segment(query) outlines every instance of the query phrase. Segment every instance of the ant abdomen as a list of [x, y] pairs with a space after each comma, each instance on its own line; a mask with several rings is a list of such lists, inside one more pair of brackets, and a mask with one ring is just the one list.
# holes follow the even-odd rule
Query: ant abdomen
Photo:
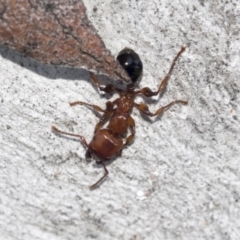
[[139, 56], [136, 52], [131, 49], [127, 48], [125, 48], [118, 54], [117, 59], [122, 67], [124, 68], [130, 77], [132, 82], [132, 83], [136, 83], [139, 79], [142, 74], [143, 69], [143, 65], [141, 60]]

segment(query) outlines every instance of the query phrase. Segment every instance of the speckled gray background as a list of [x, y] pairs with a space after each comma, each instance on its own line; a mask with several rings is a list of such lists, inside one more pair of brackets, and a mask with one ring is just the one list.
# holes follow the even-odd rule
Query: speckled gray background
[[[221, 1], [153, 0], [123, 1], [84, 0], [90, 18], [109, 49], [116, 55], [124, 47], [130, 47], [139, 53], [144, 64], [144, 73], [141, 86], [150, 86], [155, 90], [161, 79], [167, 72], [173, 58], [184, 44], [188, 48], [177, 63], [166, 91], [161, 99], [156, 98], [148, 102], [152, 111], [174, 99], [188, 99], [188, 106], [174, 106], [161, 117], [150, 121], [143, 119], [137, 110], [133, 111], [137, 133], [134, 143], [123, 151], [123, 155], [108, 166], [110, 174], [107, 180], [94, 192], [89, 191], [88, 186], [98, 179], [104, 171], [93, 162], [88, 163], [84, 160], [85, 150], [79, 142], [56, 136], [50, 130], [52, 124], [71, 132], [80, 133], [90, 140], [98, 117], [88, 109], [80, 106], [70, 108], [68, 102], [78, 100], [90, 102], [104, 106], [106, 99], [97, 92], [88, 81], [87, 71], [43, 66], [1, 46], [0, 83], [0, 238], [5, 240], [10, 239], [49, 239], [54, 240], [65, 239], [195, 239], [238, 240], [240, 235], [240, 122], [239, 118], [240, 90], [240, 1]], [[141, 102], [142, 98], [135, 100]]]

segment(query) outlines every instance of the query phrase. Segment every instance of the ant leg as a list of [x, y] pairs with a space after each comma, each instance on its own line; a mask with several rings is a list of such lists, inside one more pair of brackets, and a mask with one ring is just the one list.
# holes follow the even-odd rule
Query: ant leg
[[128, 124], [131, 134], [128, 136], [124, 145], [124, 147], [128, 145], [133, 141], [135, 134], [135, 123], [134, 119], [130, 116], [128, 118]]
[[104, 175], [95, 183], [89, 187], [91, 189], [89, 190], [94, 190], [100, 183], [101, 182], [106, 178], [109, 173], [105, 165], [105, 161], [103, 159], [102, 162], [101, 162], [104, 168]]
[[[96, 124], [94, 132], [95, 133], [100, 129], [102, 128], [105, 123], [109, 120], [113, 113], [113, 108], [115, 103], [110, 101], [107, 101], [106, 104], [106, 110], [103, 110], [104, 114], [101, 117], [98, 123]], [[89, 105], [88, 103], [87, 105]], [[95, 104], [94, 106], [96, 106]]]
[[115, 100], [114, 102], [108, 101], [106, 103], [106, 110], [104, 110], [98, 106], [97, 105], [89, 104], [81, 101], [78, 101], [70, 103], [70, 106], [80, 105], [84, 105], [93, 108], [93, 110], [104, 113], [102, 117], [100, 119], [98, 123], [96, 124], [95, 129], [95, 133], [104, 125], [111, 116], [113, 112], [113, 108], [115, 103]]
[[89, 72], [89, 73], [94, 85], [101, 91], [103, 91], [107, 93], [111, 93], [111, 94], [115, 92], [122, 92], [122, 90], [118, 88], [117, 88], [112, 84], [108, 84], [104, 87], [100, 86], [100, 84], [95, 74], [91, 72]]
[[103, 112], [104, 114], [101, 118], [97, 125], [96, 124], [95, 129], [94, 133], [95, 132], [103, 126], [105, 122], [109, 119], [110, 116], [107, 116], [110, 114], [105, 110], [104, 110], [98, 106], [97, 105], [89, 104], [84, 102], [78, 101], [70, 103], [69, 102], [70, 106], [80, 105], [83, 105], [93, 108], [93, 110], [100, 112]]
[[80, 101], [76, 101], [76, 102], [69, 103], [71, 107], [72, 106], [79, 105], [84, 105], [92, 108], [96, 111], [101, 112], [105, 112], [105, 110], [104, 110], [100, 107], [96, 105], [90, 104]]
[[144, 103], [139, 103], [141, 104], [134, 103], [134, 105], [138, 110], [151, 117], [160, 115], [166, 110], [172, 106], [172, 105], [180, 103], [181, 104], [185, 105], [189, 102], [181, 100], [180, 100], [176, 100], [164, 106], [159, 108], [155, 113], [151, 113], [149, 110], [148, 106]]
[[65, 135], [75, 137], [81, 138], [80, 139], [84, 146], [88, 149], [89, 147], [84, 137], [80, 135], [75, 134], [66, 132], [60, 130], [54, 126], [51, 127], [51, 128], [53, 132], [57, 133], [55, 134]]
[[149, 97], [157, 95], [165, 88], [167, 84], [174, 67], [176, 62], [182, 53], [185, 51], [186, 47], [182, 47], [181, 49], [176, 56], [173, 61], [170, 68], [168, 73], [167, 74], [163, 79], [161, 82], [159, 87], [157, 91], [152, 91], [150, 88], [146, 87], [139, 90], [134, 93], [138, 94], [140, 93], [147, 97]]

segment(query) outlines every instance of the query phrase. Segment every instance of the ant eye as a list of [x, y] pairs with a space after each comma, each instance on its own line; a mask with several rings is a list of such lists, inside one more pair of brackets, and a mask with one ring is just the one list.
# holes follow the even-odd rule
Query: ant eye
[[117, 59], [121, 65], [126, 71], [130, 77], [132, 82], [133, 83], [137, 82], [142, 73], [143, 67], [143, 65], [139, 56], [139, 55], [132, 50], [128, 48], [126, 48], [122, 50], [117, 57]]

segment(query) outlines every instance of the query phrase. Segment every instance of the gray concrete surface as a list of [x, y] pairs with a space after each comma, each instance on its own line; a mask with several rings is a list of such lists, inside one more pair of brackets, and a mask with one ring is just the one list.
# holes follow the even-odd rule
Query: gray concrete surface
[[[85, 150], [79, 142], [56, 136], [50, 130], [52, 123], [64, 130], [82, 134], [90, 141], [98, 117], [88, 109], [80, 106], [72, 108], [67, 104], [71, 101], [80, 100], [94, 103], [104, 106], [106, 99], [93, 88], [86, 71], [44, 66], [1, 46], [0, 71], [0, 197], [0, 239], [40, 239], [63, 240], [70, 239], [184, 239], [238, 240], [240, 235], [240, 122], [239, 118], [240, 88], [240, 21], [240, 1], [195, 1], [179, 0], [121, 1], [85, 1], [89, 16], [109, 49], [116, 55], [123, 47], [130, 47], [139, 53], [144, 64], [144, 74], [140, 87], [149, 86], [155, 90], [161, 79], [167, 72], [172, 60], [183, 44], [188, 48], [177, 63], [166, 91], [161, 99], [156, 98], [148, 102], [152, 111], [174, 99], [185, 99], [189, 101], [188, 106], [174, 106], [160, 118], [147, 121], [134, 109], [133, 116], [136, 121], [136, 137], [134, 143], [123, 151], [122, 157], [108, 165], [110, 174], [106, 181], [95, 191], [91, 191], [87, 188], [102, 175], [103, 170], [93, 162], [87, 163], [84, 158]], [[141, 102], [142, 98], [135, 100]]]

